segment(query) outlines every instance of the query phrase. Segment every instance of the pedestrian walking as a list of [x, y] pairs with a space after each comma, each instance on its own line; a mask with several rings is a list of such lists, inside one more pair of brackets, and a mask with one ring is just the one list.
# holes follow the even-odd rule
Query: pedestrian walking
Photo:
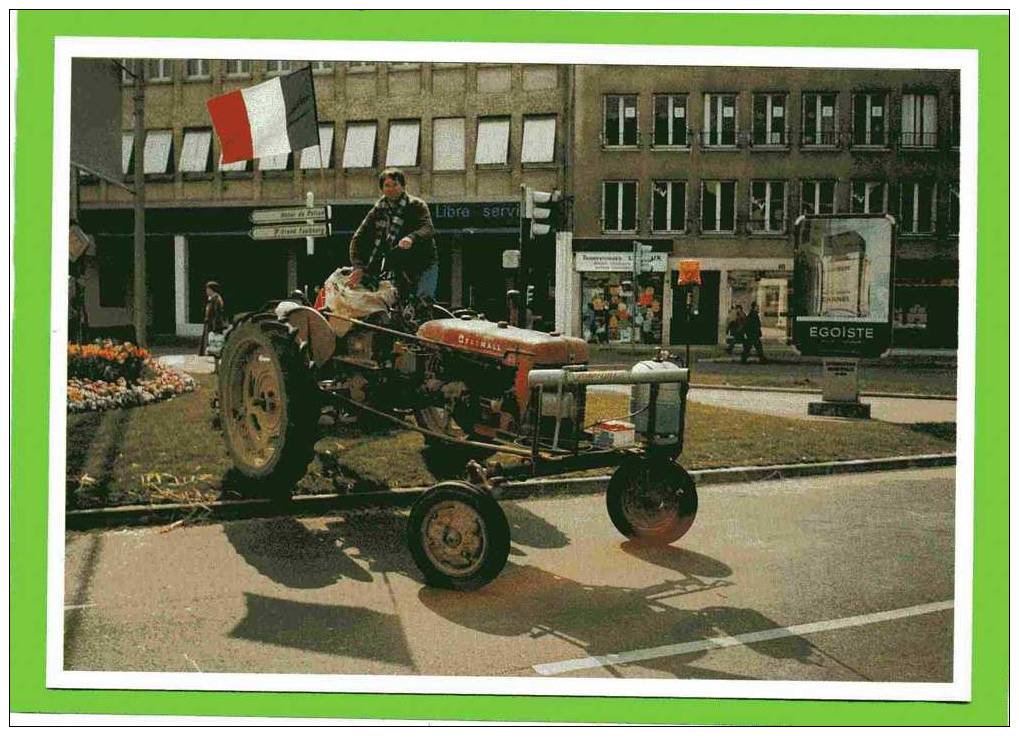
[[746, 315], [741, 304], [737, 304], [731, 309], [727, 319], [726, 330], [726, 353], [731, 355], [736, 344], [742, 345], [743, 339], [743, 330], [746, 320]]
[[763, 363], [767, 362], [764, 354], [762, 342], [762, 332], [760, 316], [758, 311], [757, 302], [752, 302], [743, 326], [742, 334], [743, 338], [742, 354], [741, 359], [743, 363], [747, 363], [751, 348], [752, 347], [757, 354], [759, 362]]
[[222, 297], [220, 285], [215, 281], [208, 281], [206, 285], [206, 300], [203, 329], [199, 352], [200, 356], [210, 355], [217, 357], [222, 348], [223, 335], [226, 325], [225, 303]]

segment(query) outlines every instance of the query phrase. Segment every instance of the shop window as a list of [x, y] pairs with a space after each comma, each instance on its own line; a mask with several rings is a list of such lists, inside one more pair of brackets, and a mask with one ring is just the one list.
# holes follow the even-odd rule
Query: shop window
[[760, 233], [781, 233], [785, 231], [785, 211], [786, 187], [784, 181], [753, 181], [751, 184], [749, 228], [751, 232]]
[[887, 95], [883, 93], [858, 93], [853, 95], [853, 145], [865, 147], [887, 147]]
[[173, 136], [171, 130], [154, 130], [146, 133], [143, 161], [145, 175], [162, 175], [172, 173], [173, 159], [172, 155], [173, 149]]
[[258, 159], [258, 169], [264, 172], [280, 172], [292, 169], [292, 152], [268, 155]]
[[754, 94], [752, 144], [755, 147], [782, 147], [788, 145], [786, 93], [782, 93]]
[[266, 60], [266, 74], [269, 76], [288, 74], [292, 69], [293, 63], [291, 60]]
[[186, 59], [186, 78], [190, 80], [207, 80], [210, 76], [210, 60], [206, 59]]
[[122, 133], [122, 170], [123, 174], [128, 175], [131, 173], [133, 165], [133, 133]]
[[627, 146], [634, 146], [638, 144], [637, 109], [637, 95], [619, 95], [613, 94], [604, 96], [604, 110], [603, 145], [612, 147]]
[[149, 59], [147, 62], [147, 82], [160, 83], [172, 81], [173, 73], [173, 59]]
[[701, 231], [705, 233], [734, 233], [736, 222], [736, 181], [701, 181]]
[[948, 196], [948, 216], [946, 228], [949, 235], [954, 236], [959, 236], [959, 217], [960, 213], [959, 186], [958, 181], [949, 185]]
[[654, 147], [687, 147], [689, 144], [687, 94], [662, 94], [654, 96]]
[[133, 255], [132, 250], [129, 246], [117, 245], [101, 242], [96, 246], [99, 281], [99, 303], [102, 308], [125, 308], [127, 304], [127, 288], [131, 285], [133, 276]]
[[224, 60], [225, 68], [225, 74], [229, 77], [245, 77], [250, 76], [251, 70], [251, 60], [236, 59]]
[[413, 167], [418, 165], [418, 158], [420, 135], [420, 120], [406, 120], [390, 122], [385, 166]]
[[734, 148], [737, 144], [737, 98], [735, 94], [719, 94], [709, 93], [704, 95], [704, 119], [702, 135], [702, 144], [706, 147], [715, 147]]
[[920, 148], [933, 148], [937, 146], [938, 99], [936, 95], [930, 94], [911, 94], [903, 94], [902, 100], [901, 115], [902, 125], [900, 142], [903, 147]]
[[800, 214], [807, 215], [828, 215], [835, 214], [835, 198], [836, 180], [806, 180], [801, 183], [801, 201]]
[[802, 145], [808, 147], [834, 147], [838, 146], [837, 129], [837, 94], [832, 92], [822, 93], [804, 93], [802, 99]]
[[502, 165], [508, 163], [508, 152], [510, 129], [510, 117], [486, 117], [478, 119], [477, 142], [475, 160], [475, 165]]
[[521, 163], [552, 163], [555, 158], [555, 143], [556, 119], [554, 115], [543, 115], [541, 116], [525, 116], [523, 123], [523, 140], [521, 158]]
[[319, 145], [310, 146], [301, 150], [300, 161], [300, 169], [317, 169], [321, 166], [327, 169], [333, 167], [332, 155], [334, 131], [333, 123], [324, 123], [320, 122], [318, 127], [319, 131]]
[[934, 234], [936, 223], [936, 184], [928, 182], [903, 182], [900, 188], [900, 200], [899, 221], [900, 233], [907, 235]]
[[465, 118], [443, 118], [433, 120], [432, 132], [433, 136], [433, 171], [457, 171], [465, 169]]
[[185, 129], [179, 165], [179, 171], [183, 174], [203, 174], [210, 172], [211, 162], [211, 149], [212, 133], [210, 129]]
[[656, 181], [653, 185], [652, 208], [652, 230], [658, 232], [684, 232], [686, 228], [686, 181]]
[[349, 122], [347, 126], [342, 165], [346, 168], [372, 168], [375, 162], [377, 122]]
[[607, 232], [632, 232], [637, 230], [637, 181], [612, 181], [603, 183], [602, 196], [602, 231]]
[[883, 182], [861, 181], [853, 181], [851, 185], [851, 197], [850, 212], [854, 214], [874, 214], [879, 215], [887, 213], [887, 185]]
[[582, 334], [585, 340], [595, 344], [620, 343], [662, 344], [663, 275], [659, 273], [639, 274], [635, 283], [632, 274], [620, 272], [588, 272], [581, 275], [581, 308]]

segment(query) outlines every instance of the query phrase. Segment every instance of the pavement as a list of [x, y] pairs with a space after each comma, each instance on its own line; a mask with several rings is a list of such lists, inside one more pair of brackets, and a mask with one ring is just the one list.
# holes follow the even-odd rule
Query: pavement
[[[701, 487], [699, 519], [675, 546], [641, 549], [615, 532], [605, 513], [603, 494], [503, 503], [513, 533], [509, 564], [493, 583], [471, 594], [426, 588], [405, 547], [406, 511], [365, 508], [322, 517], [257, 519], [188, 527], [67, 533], [65, 551], [64, 667], [69, 670], [480, 676], [583, 679], [682, 679], [940, 682], [952, 677], [954, 471], [953, 467]], [[486, 692], [483, 679], [467, 690]]]
[[195, 374], [212, 374], [215, 370], [213, 357], [201, 356], [191, 353], [175, 352], [160, 354], [155, 357], [156, 362], [168, 367], [188, 373]]

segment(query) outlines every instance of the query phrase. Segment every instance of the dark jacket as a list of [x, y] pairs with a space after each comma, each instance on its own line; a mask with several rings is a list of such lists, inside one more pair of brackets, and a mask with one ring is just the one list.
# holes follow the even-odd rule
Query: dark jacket
[[[415, 277], [437, 261], [435, 234], [428, 206], [423, 200], [408, 194], [408, 203], [404, 213], [404, 223], [397, 237], [397, 242], [404, 237], [412, 237], [413, 246], [408, 251], [395, 246], [389, 248], [389, 267], [402, 270]], [[376, 222], [379, 218], [380, 209], [377, 203], [368, 213], [355, 232], [350, 242], [350, 258], [352, 266], [356, 268], [365, 269], [371, 259], [375, 246]], [[380, 248], [380, 253], [386, 252], [385, 237], [383, 235], [383, 244]], [[376, 257], [376, 265], [380, 261], [382, 257]], [[377, 272], [378, 266], [371, 268]]]
[[743, 327], [745, 336], [750, 340], [755, 340], [760, 339], [762, 335], [761, 320], [757, 309], [752, 309], [747, 316]]

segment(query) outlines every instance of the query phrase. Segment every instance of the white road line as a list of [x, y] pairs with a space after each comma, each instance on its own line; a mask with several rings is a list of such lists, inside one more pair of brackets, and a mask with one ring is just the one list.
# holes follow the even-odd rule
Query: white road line
[[542, 675], [548, 676], [606, 666], [631, 663], [665, 657], [692, 653], [706, 650], [744, 645], [770, 640], [866, 625], [938, 612], [955, 608], [953, 599], [926, 604], [826, 621], [770, 629], [754, 632], [642, 649], [632, 651], [533, 665], [533, 670]]

